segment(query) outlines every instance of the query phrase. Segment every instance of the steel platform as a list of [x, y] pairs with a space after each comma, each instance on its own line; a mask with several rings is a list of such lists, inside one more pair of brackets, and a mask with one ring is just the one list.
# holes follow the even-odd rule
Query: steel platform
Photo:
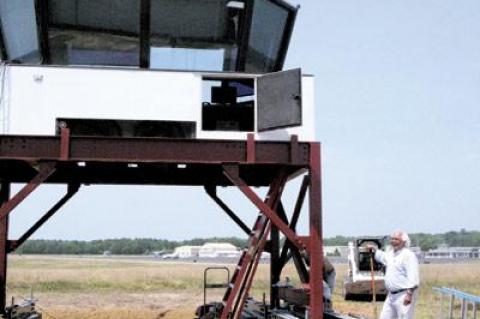
[[[236, 317], [233, 313], [239, 309], [249, 289], [256, 269], [257, 257], [265, 250], [271, 252], [271, 282], [278, 282], [282, 270], [289, 258], [293, 258], [300, 277], [310, 293], [309, 318], [323, 318], [322, 249], [320, 158], [320, 144], [316, 142], [298, 142], [297, 137], [293, 135], [290, 141], [256, 141], [252, 134], [244, 141], [222, 140], [106, 137], [92, 137], [70, 136], [69, 129], [64, 128], [59, 136], [22, 136], [0, 135], [0, 240], [0, 312], [5, 310], [5, 288], [7, 269], [7, 256], [22, 244], [73, 196], [82, 185], [95, 184], [204, 186], [207, 193], [245, 233], [254, 236], [253, 231], [216, 195], [216, 186], [235, 186], [260, 210], [260, 215], [267, 219], [262, 236], [251, 241], [256, 247], [247, 247], [253, 252], [248, 265], [243, 265], [245, 271], [239, 274], [246, 278], [236, 278], [233, 291], [228, 297], [226, 305], [235, 304], [234, 310], [225, 307], [222, 317]], [[67, 188], [64, 196], [18, 239], [8, 239], [8, 219], [11, 212], [40, 185], [45, 183], [65, 184]], [[291, 214], [286, 213], [281, 202], [282, 191], [290, 179], [303, 174], [304, 179], [297, 196], [297, 202]], [[305, 236], [297, 235], [296, 227], [305, 197], [308, 198], [309, 233]], [[262, 200], [250, 186], [269, 186], [269, 195]], [[273, 284], [269, 295], [273, 306], [279, 303], [278, 290]], [[22, 183], [26, 184], [16, 194], [10, 196], [11, 183]], [[310, 266], [301, 258], [306, 254], [310, 256]], [[280, 233], [285, 236], [284, 244], [280, 240]]]

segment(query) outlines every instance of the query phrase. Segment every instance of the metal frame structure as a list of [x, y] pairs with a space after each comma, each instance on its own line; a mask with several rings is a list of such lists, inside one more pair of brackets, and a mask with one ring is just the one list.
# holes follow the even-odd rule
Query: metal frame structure
[[[84, 28], [79, 28], [79, 30], [102, 31], [114, 34], [139, 37], [139, 57], [138, 66], [142, 69], [150, 69], [150, 26], [151, 16], [150, 9], [152, 0], [139, 0], [140, 13], [139, 18], [139, 23], [140, 27], [139, 34], [134, 34], [130, 32], [115, 32], [104, 30]], [[48, 0], [34, 0], [37, 29], [37, 38], [39, 42], [39, 50], [42, 65], [47, 65], [51, 64], [51, 55], [49, 41], [49, 12]], [[295, 21], [299, 6], [293, 6], [282, 0], [270, 0], [275, 4], [287, 10], [288, 14], [283, 37], [280, 46], [276, 64], [271, 72], [281, 71], [283, 66], [292, 34]], [[235, 67], [235, 71], [245, 71], [246, 53], [250, 39], [250, 31], [254, 2], [256, 0], [244, 0], [244, 4], [246, 8], [246, 13], [242, 14], [242, 20], [245, 28], [241, 31], [242, 37], [237, 41], [240, 48], [237, 59], [237, 63]], [[0, 54], [1, 60], [7, 61], [12, 58], [8, 56], [1, 22], [0, 25]]]
[[8, 59], [7, 53], [4, 40], [3, 31], [1, 25], [0, 26], [0, 54], [1, 60], [5, 61], [6, 60]]
[[[287, 142], [255, 141], [252, 133], [246, 141], [184, 139], [82, 137], [70, 136], [69, 128], [62, 128], [60, 136], [0, 136], [0, 264], [0, 310], [5, 311], [6, 292], [7, 254], [14, 251], [38, 229], [76, 193], [82, 184], [107, 184], [180, 185], [204, 186], [207, 193], [250, 237], [249, 243], [239, 263], [239, 272], [233, 275], [230, 287], [227, 291], [221, 318], [239, 318], [246, 297], [254, 276], [261, 252], [265, 250], [271, 252], [271, 307], [279, 306], [279, 299], [276, 284], [287, 261], [292, 256], [300, 278], [309, 292], [309, 318], [323, 319], [322, 246], [320, 152], [320, 144], [315, 142], [298, 142], [295, 135]], [[16, 207], [39, 186], [46, 183], [67, 184], [66, 194], [17, 240], [8, 239], [9, 217]], [[259, 217], [251, 230], [216, 194], [216, 186], [235, 186], [260, 210]], [[287, 181], [306, 172], [290, 221], [282, 204], [281, 195]], [[298, 236], [296, 226], [307, 191], [309, 192], [309, 235]], [[268, 196], [263, 200], [252, 190], [251, 186], [269, 186]], [[26, 183], [15, 195], [10, 196], [11, 183]], [[286, 237], [283, 248], [279, 239], [281, 233]], [[305, 262], [304, 255], [309, 255], [311, 261], [309, 267]]]

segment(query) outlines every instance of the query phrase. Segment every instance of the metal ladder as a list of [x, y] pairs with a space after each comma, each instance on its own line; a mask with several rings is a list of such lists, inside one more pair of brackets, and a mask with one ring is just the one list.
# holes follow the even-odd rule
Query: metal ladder
[[[249, 290], [252, 284], [261, 255], [264, 250], [272, 225], [271, 221], [261, 210], [249, 235], [248, 244], [243, 251], [222, 301], [223, 308], [221, 314], [221, 319], [239, 319], [245, 304]], [[278, 176], [271, 182], [267, 195], [263, 203], [272, 210], [276, 210], [280, 200], [288, 175], [283, 169]], [[226, 169], [225, 174], [244, 192], [243, 188], [248, 188], [242, 180], [238, 176], [238, 171], [230, 177]]]
[[222, 301], [224, 305], [224, 309], [222, 312], [221, 319], [235, 319], [239, 317], [244, 302], [252, 281], [253, 277], [270, 230], [270, 222], [268, 218], [261, 213], [260, 213], [255, 223], [248, 242], [248, 247], [244, 249], [237, 265], [231, 279]]
[[[224, 296], [222, 302], [224, 306], [221, 315], [221, 319], [239, 319], [241, 314], [259, 262], [271, 229], [271, 220], [260, 211], [250, 234], [247, 248], [243, 251]], [[271, 184], [269, 191], [264, 202], [272, 209], [276, 209], [283, 190], [286, 175], [283, 175], [282, 178], [278, 179]]]

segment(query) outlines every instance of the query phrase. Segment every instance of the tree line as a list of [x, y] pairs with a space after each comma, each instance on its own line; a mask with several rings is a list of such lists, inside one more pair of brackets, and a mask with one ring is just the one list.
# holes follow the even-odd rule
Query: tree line
[[[467, 231], [463, 229], [459, 231], [451, 231], [444, 233], [437, 234], [417, 233], [408, 234], [411, 240], [411, 246], [415, 246], [420, 247], [424, 251], [437, 248], [440, 245], [446, 245], [450, 247], [480, 247], [480, 231]], [[340, 246], [347, 245], [349, 241], [355, 239], [355, 237], [341, 236], [334, 236], [336, 237], [323, 239], [326, 246]], [[382, 237], [380, 236], [371, 236], [374, 237]]]
[[238, 247], [242, 247], [246, 246], [247, 240], [234, 237], [222, 238], [215, 237], [206, 239], [198, 238], [181, 241], [172, 241], [159, 239], [137, 238], [133, 239], [127, 238], [85, 241], [69, 240], [28, 240], [15, 251], [19, 254], [72, 254], [81, 255], [85, 254], [89, 255], [102, 254], [106, 252], [117, 255], [131, 255], [148, 254], [158, 251], [169, 252], [173, 251], [176, 247], [188, 245], [195, 246], [200, 246], [208, 242], [228, 242]]
[[[28, 240], [21, 247], [17, 249], [16, 253], [23, 254], [75, 254], [77, 255], [88, 254], [94, 255], [106, 252], [117, 255], [129, 255], [148, 254], [157, 251], [161, 251], [168, 252], [173, 251], [176, 247], [187, 245], [200, 246], [208, 242], [227, 242], [239, 247], [245, 247], [247, 244], [247, 239], [234, 237], [223, 238], [215, 237], [213, 238], [197, 238], [189, 240], [179, 241], [173, 241], [158, 239], [137, 238], [133, 239], [128, 238], [84, 241], [70, 240]], [[438, 234], [415, 233], [410, 235], [412, 246], [419, 246], [424, 251], [435, 248], [439, 245], [444, 244], [449, 246], [468, 247], [480, 247], [480, 231], [467, 231], [463, 229], [459, 231], [454, 231]], [[329, 246], [345, 246], [350, 241], [356, 238], [352, 236], [337, 236], [324, 239], [324, 245]]]

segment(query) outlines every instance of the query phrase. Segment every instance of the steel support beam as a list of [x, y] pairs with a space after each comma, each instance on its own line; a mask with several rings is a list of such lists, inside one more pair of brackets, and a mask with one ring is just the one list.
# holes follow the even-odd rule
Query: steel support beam
[[274, 210], [266, 205], [256, 193], [252, 191], [250, 187], [239, 177], [238, 167], [230, 165], [224, 165], [224, 173], [234, 185], [238, 187], [243, 194], [261, 211], [269, 218], [272, 222], [296, 247], [301, 250], [305, 250], [306, 244], [295, 233], [295, 232], [291, 230], [287, 224], [283, 222]]
[[319, 319], [323, 318], [323, 279], [322, 275], [323, 267], [322, 215], [321, 196], [321, 156], [319, 143], [310, 143], [310, 164], [309, 169], [310, 177], [309, 194], [310, 212], [309, 216], [310, 224], [309, 236], [310, 240], [309, 248], [310, 264], [310, 318], [315, 319]]
[[4, 218], [9, 215], [12, 210], [19, 204], [32, 192], [52, 174], [55, 172], [55, 163], [49, 163], [40, 163], [37, 175], [26, 185], [16, 194], [9, 200], [3, 203], [0, 208], [0, 220]]
[[[50, 218], [77, 190], [76, 186], [82, 183], [115, 184], [127, 183], [138, 184], [155, 183], [165, 185], [204, 185], [208, 195], [239, 225], [245, 233], [252, 234], [252, 230], [217, 196], [215, 187], [221, 185], [236, 186], [261, 212], [262, 227], [258, 227], [257, 240], [251, 242], [248, 261], [242, 271], [242, 277], [232, 290], [233, 298], [225, 308], [227, 312], [233, 311], [238, 316], [242, 309], [257, 268], [261, 253], [264, 249], [269, 235], [271, 234], [270, 249], [273, 255], [271, 272], [272, 286], [277, 282], [290, 250], [301, 278], [310, 285], [310, 318], [321, 319], [323, 310], [321, 197], [320, 172], [320, 145], [316, 143], [299, 143], [295, 136], [289, 142], [255, 141], [252, 136], [246, 141], [134, 138], [72, 137], [67, 130], [61, 130], [61, 136], [0, 136], [0, 170], [3, 180], [0, 198], [0, 278], [3, 284], [0, 288], [1, 311], [5, 308], [6, 255], [26, 240]], [[61, 199], [17, 241], [8, 242], [8, 214], [42, 183], [61, 183], [70, 185], [66, 195]], [[290, 223], [279, 201], [286, 181], [307, 170], [309, 174], [302, 183]], [[310, 226], [308, 236], [297, 236], [295, 229], [306, 194], [309, 189], [309, 214]], [[251, 186], [271, 186], [267, 197], [264, 201], [252, 190]], [[13, 182], [28, 183], [10, 199], [9, 188]], [[305, 250], [311, 259], [310, 274], [303, 260]], [[280, 232], [286, 236], [285, 246], [280, 254], [279, 244]], [[272, 306], [276, 306], [276, 291], [272, 289], [271, 294]], [[139, 166], [133, 170], [126, 165], [134, 162]], [[33, 170], [31, 163], [38, 163]], [[83, 161], [86, 165], [76, 165]], [[178, 168], [178, 163], [186, 167]]]
[[220, 206], [229, 217], [248, 235], [251, 233], [251, 229], [229, 208], [217, 195], [216, 190], [216, 186], [212, 185], [207, 185], [204, 187], [207, 194], [216, 202], [218, 206]]
[[80, 185], [76, 184], [69, 184], [67, 189], [67, 193], [50, 209], [46, 213], [29, 229], [17, 240], [13, 240], [9, 241], [8, 249], [8, 253], [15, 251], [21, 245], [52, 216], [72, 197], [76, 194], [78, 190]]
[[255, 153], [255, 143], [254, 134], [249, 133], [247, 136], [247, 140], [246, 145], [247, 143], [246, 151], [247, 149], [246, 159], [247, 163], [254, 163], [256, 158]]
[[[150, 138], [100, 137], [88, 137], [72, 136], [69, 140], [69, 161], [125, 162], [150, 163], [155, 162], [170, 163], [198, 163], [220, 165], [224, 163], [252, 164], [246, 162], [247, 146], [246, 141], [217, 140]], [[0, 135], [0, 159], [11, 159], [31, 161], [48, 160], [56, 161], [61, 153], [61, 136], [24, 136]], [[308, 164], [309, 143], [298, 143], [298, 156], [292, 156], [290, 143], [286, 142], [256, 141], [254, 145], [255, 165], [278, 164], [287, 166], [292, 165], [299, 168], [306, 168]], [[299, 158], [297, 162], [291, 163], [291, 157]]]
[[[295, 267], [299, 276], [300, 281], [304, 284], [308, 284], [310, 276], [309, 274], [309, 270], [306, 265], [305, 260], [301, 253], [298, 250], [291, 242], [287, 240], [285, 244], [289, 249], [290, 250], [290, 254], [293, 259]], [[282, 264], [283, 268], [286, 264]]]
[[[291, 220], [289, 226], [292, 231], [295, 231], [303, 204], [308, 190], [309, 182], [309, 177], [307, 174], [303, 179], [297, 199], [295, 205]], [[287, 256], [289, 248], [289, 244], [283, 247], [280, 258], [281, 263], [285, 265], [288, 260]]]
[[65, 161], [69, 159], [70, 153], [70, 129], [65, 127], [61, 127], [60, 138], [60, 160]]
[[[290, 252], [290, 256], [293, 257], [294, 264], [298, 273], [300, 279], [302, 283], [309, 283], [309, 274], [303, 258], [299, 250], [292, 244], [290, 240], [286, 239], [283, 248], [282, 253], [286, 252], [284, 259], [279, 259], [278, 262], [280, 268], [279, 271], [281, 271], [286, 264], [289, 258], [287, 252]], [[277, 210], [280, 217], [287, 223], [287, 217], [282, 204], [281, 201]], [[293, 230], [295, 230], [296, 223], [295, 218], [291, 218], [294, 224], [289, 226]], [[278, 276], [280, 276], [279, 272]]]
[[[0, 219], [0, 314], [4, 314], [6, 303], [6, 292], [7, 270], [7, 266], [8, 232], [9, 217], [10, 216], [6, 215]], [[3, 204], [9, 200], [10, 192], [10, 183], [3, 181], [0, 184], [0, 204]]]

